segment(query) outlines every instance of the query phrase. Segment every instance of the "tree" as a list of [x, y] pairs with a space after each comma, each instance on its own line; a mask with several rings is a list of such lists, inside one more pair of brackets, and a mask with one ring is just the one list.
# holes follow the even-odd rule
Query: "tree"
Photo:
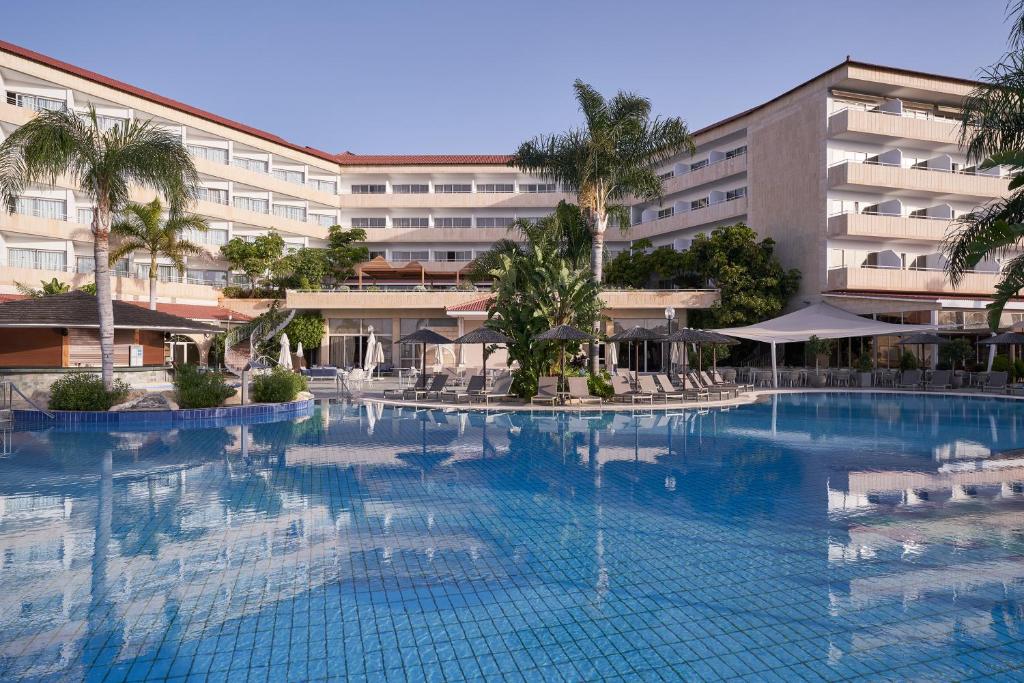
[[109, 240], [112, 218], [128, 205], [133, 186], [154, 190], [176, 208], [183, 208], [194, 200], [199, 179], [191, 158], [178, 136], [147, 121], [132, 119], [105, 129], [100, 125], [95, 110], [91, 107], [85, 116], [69, 110], [44, 111], [12, 132], [0, 146], [0, 195], [10, 213], [15, 210], [18, 197], [33, 183], [55, 184], [59, 176], [64, 176], [95, 202], [91, 230], [94, 242], [95, 280], [97, 291], [102, 380], [108, 391], [113, 389], [114, 324], [109, 264]]
[[158, 274], [158, 260], [162, 257], [170, 259], [180, 275], [184, 275], [186, 270], [185, 256], [203, 254], [201, 246], [182, 238], [182, 234], [189, 229], [205, 233], [208, 229], [207, 219], [195, 214], [177, 211], [171, 211], [167, 219], [163, 219], [164, 206], [158, 198], [146, 204], [129, 203], [111, 228], [111, 235], [119, 239], [117, 247], [110, 254], [111, 265], [134, 251], [146, 251], [149, 255], [149, 310], [156, 310], [156, 293]]
[[529, 248], [518, 254], [502, 254], [490, 275], [494, 283], [494, 299], [489, 307], [487, 325], [509, 336], [514, 341], [507, 345], [509, 360], [519, 362], [512, 389], [522, 396], [532, 396], [536, 391], [538, 377], [551, 370], [558, 357], [558, 346], [554, 343], [540, 343], [534, 340], [538, 334], [554, 326], [565, 324], [585, 329], [594, 325], [600, 318], [599, 289], [587, 268], [581, 268], [551, 251], [540, 248]]
[[275, 284], [281, 294], [288, 289], [319, 290], [327, 278], [330, 268], [327, 249], [304, 247], [282, 258], [273, 264], [272, 268]]
[[287, 335], [292, 347], [296, 348], [300, 342], [306, 351], [320, 347], [325, 331], [324, 319], [319, 312], [296, 314], [283, 331]]
[[355, 274], [355, 266], [360, 263], [369, 260], [369, 250], [363, 243], [367, 238], [365, 230], [358, 228], [347, 230], [338, 225], [330, 226], [328, 237], [327, 256], [328, 273], [335, 283], [341, 284]]
[[998, 329], [1004, 307], [1024, 286], [1024, 254], [1019, 253], [1024, 245], [1024, 169], [1024, 1], [1015, 1], [1009, 5], [1011, 24], [1010, 49], [999, 62], [983, 71], [979, 84], [964, 101], [960, 125], [960, 144], [969, 162], [985, 169], [1007, 165], [1013, 178], [1009, 184], [1009, 195], [993, 201], [958, 220], [946, 236], [942, 250], [947, 258], [946, 273], [952, 285], [959, 286], [966, 274], [982, 261], [1016, 254], [1003, 264], [992, 301], [988, 306], [988, 323], [992, 330]]
[[[602, 282], [604, 241], [609, 222], [613, 218], [625, 230], [631, 223], [630, 211], [622, 202], [632, 198], [647, 200], [661, 198], [662, 181], [655, 168], [680, 152], [694, 153], [695, 145], [685, 122], [679, 117], [652, 117], [650, 100], [633, 93], [619, 92], [609, 100], [578, 78], [574, 84], [575, 95], [586, 125], [559, 134], [540, 136], [522, 144], [509, 163], [525, 172], [537, 174], [557, 183], [567, 192], [575, 193], [592, 235], [591, 269], [596, 282]], [[592, 368], [597, 369], [596, 346], [591, 345]]]
[[265, 235], [259, 236], [250, 241], [237, 237], [233, 238], [219, 249], [232, 270], [241, 271], [248, 279], [250, 296], [254, 296], [271, 268], [281, 259], [284, 249], [284, 241], [275, 231]]

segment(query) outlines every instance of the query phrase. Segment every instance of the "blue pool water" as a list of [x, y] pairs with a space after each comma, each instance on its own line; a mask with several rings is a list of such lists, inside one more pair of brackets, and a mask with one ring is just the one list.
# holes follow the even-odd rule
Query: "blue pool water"
[[1019, 679], [1024, 672], [1024, 451], [1024, 404], [996, 400], [855, 394], [791, 396], [730, 410], [664, 414], [544, 415], [397, 410], [374, 405], [320, 404], [312, 414], [289, 422], [151, 432], [23, 431], [12, 434], [0, 471], [0, 678], [39, 680], [616, 680]]

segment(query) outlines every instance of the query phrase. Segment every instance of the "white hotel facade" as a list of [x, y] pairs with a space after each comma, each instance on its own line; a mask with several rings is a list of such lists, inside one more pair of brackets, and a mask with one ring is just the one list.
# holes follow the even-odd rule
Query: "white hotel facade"
[[[944, 277], [940, 245], [952, 218], [1006, 193], [1008, 178], [998, 169], [983, 173], [968, 166], [957, 146], [957, 108], [974, 84], [970, 81], [846, 61], [766, 103], [695, 132], [697, 153], [676, 159], [663, 168], [665, 193], [661, 202], [639, 202], [632, 207], [634, 225], [627, 232], [609, 231], [609, 258], [640, 238], [683, 249], [696, 234], [741, 221], [777, 241], [782, 262], [803, 272], [802, 288], [792, 305], [823, 299], [857, 312], [899, 316], [911, 321], [983, 327], [984, 309], [998, 275], [999, 262], [983, 263], [955, 290]], [[129, 118], [151, 119], [180, 136], [193, 155], [202, 180], [201, 198], [193, 210], [209, 218], [211, 231], [190, 237], [209, 248], [205, 255], [190, 259], [185, 279], [168, 264], [161, 267], [161, 302], [216, 305], [231, 276], [218, 248], [233, 237], [253, 237], [275, 229], [290, 248], [323, 245], [330, 225], [365, 228], [373, 261], [363, 266], [363, 284], [401, 285], [367, 291], [288, 293], [288, 307], [322, 310], [339, 336], [363, 334], [368, 319], [397, 339], [407, 318], [465, 328], [466, 321], [483, 319], [482, 292], [454, 291], [463, 267], [506, 232], [513, 219], [541, 217], [568, 196], [546, 180], [518, 172], [500, 155], [385, 155], [335, 154], [297, 145], [269, 134], [0, 41], [0, 136], [5, 136], [45, 108], [95, 109], [108, 126]], [[36, 283], [53, 277], [77, 284], [91, 281], [90, 200], [75, 187], [61, 183], [28, 188], [13, 215], [0, 214], [0, 293], [15, 291], [15, 282]], [[605, 302], [613, 319], [657, 325], [667, 304], [680, 310], [713, 305], [714, 292], [607, 292]], [[145, 299], [148, 256], [138, 253], [117, 266], [115, 297]], [[1008, 308], [1007, 322], [1024, 310], [1016, 301]], [[420, 283], [430, 291], [408, 291]]]

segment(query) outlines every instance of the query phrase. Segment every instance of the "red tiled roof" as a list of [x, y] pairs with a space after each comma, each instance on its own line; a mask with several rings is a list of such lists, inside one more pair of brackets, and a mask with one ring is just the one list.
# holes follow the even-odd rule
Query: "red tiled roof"
[[0, 293], [0, 303], [4, 303], [12, 301], [22, 300], [23, 299], [28, 298], [28, 296], [23, 294], [5, 293]]
[[[210, 320], [240, 322], [246, 322], [252, 319], [251, 316], [220, 306], [211, 306], [192, 304], [164, 303], [157, 302], [157, 311], [195, 320]], [[148, 308], [148, 301], [131, 301], [136, 305]]]
[[459, 155], [447, 154], [425, 155], [370, 155], [356, 154], [346, 151], [336, 156], [337, 162], [342, 165], [351, 166], [398, 165], [506, 165], [512, 159], [511, 155], [477, 155], [467, 154]]
[[446, 308], [446, 312], [486, 312], [488, 308], [493, 300], [493, 297], [488, 296], [461, 304], [450, 306]]

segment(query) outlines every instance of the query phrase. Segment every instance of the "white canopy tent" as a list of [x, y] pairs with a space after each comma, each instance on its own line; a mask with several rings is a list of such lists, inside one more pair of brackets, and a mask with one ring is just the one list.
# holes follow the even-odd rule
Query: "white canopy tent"
[[799, 310], [759, 323], [743, 327], [717, 329], [713, 331], [732, 337], [770, 343], [773, 378], [773, 386], [778, 387], [778, 377], [776, 357], [776, 344], [781, 343], [807, 341], [813, 336], [823, 339], [835, 339], [855, 337], [871, 337], [908, 334], [936, 330], [932, 325], [895, 324], [864, 318], [826, 303], [816, 303]]

